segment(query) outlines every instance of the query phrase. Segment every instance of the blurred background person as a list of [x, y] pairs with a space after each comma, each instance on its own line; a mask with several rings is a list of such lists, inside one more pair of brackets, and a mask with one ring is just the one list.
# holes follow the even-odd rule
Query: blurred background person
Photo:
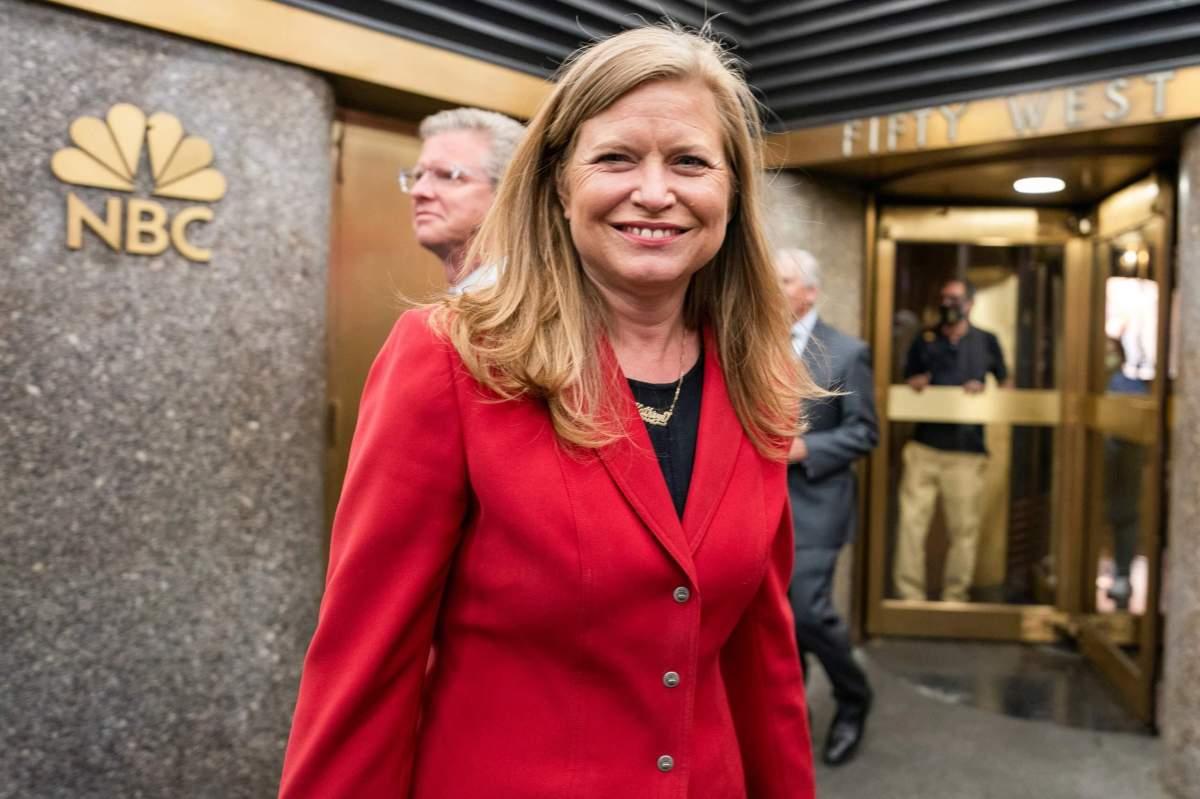
[[[899, 524], [893, 574], [896, 589], [901, 599], [926, 600], [926, 541], [939, 494], [941, 498], [949, 540], [941, 599], [948, 601], [968, 601], [973, 578], [981, 523], [983, 484], [987, 455], [982, 424], [917, 423], [911, 440], [902, 449], [903, 469], [899, 494]], [[908, 349], [903, 374], [908, 385], [919, 392], [930, 386], [961, 386], [969, 395], [984, 392], [986, 375], [990, 372], [1003, 387], [1011, 386], [1001, 347], [996, 335], [970, 325], [969, 318], [976, 290], [968, 280], [952, 279], [940, 288], [939, 322], [916, 337]]]
[[[1144, 460], [1143, 448], [1139, 445], [1116, 436], [1103, 436], [1105, 514], [1112, 533], [1113, 557], [1113, 575], [1105, 592], [1119, 610], [1128, 610], [1133, 593], [1132, 564], [1136, 555], [1141, 517], [1140, 506]], [[1120, 335], [1105, 339], [1105, 368], [1109, 375], [1106, 385], [1107, 393], [1149, 396], [1152, 382], [1138, 378], [1138, 364], [1129, 363]]]
[[495, 197], [496, 187], [524, 134], [524, 125], [502, 114], [475, 108], [454, 108], [424, 118], [419, 127], [422, 146], [417, 163], [411, 170], [402, 170], [399, 176], [400, 187], [412, 198], [412, 222], [418, 243], [442, 259], [447, 282], [453, 294], [495, 281], [494, 264], [483, 267], [465, 262], [468, 249]]
[[857, 526], [857, 478], [851, 466], [877, 446], [878, 432], [870, 351], [864, 342], [835, 329], [820, 319], [817, 308], [821, 290], [821, 265], [811, 253], [797, 248], [776, 251], [775, 265], [793, 317], [791, 344], [819, 387], [835, 394], [805, 403], [803, 417], [807, 430], [793, 439], [789, 453], [788, 486], [793, 516], [795, 557], [790, 589], [798, 646], [807, 673], [807, 654], [815, 655], [832, 683], [837, 709], [824, 744], [823, 761], [834, 766], [852, 758], [862, 738], [872, 698], [866, 674], [853, 657], [848, 630], [835, 608], [832, 596], [833, 577], [840, 550], [853, 536]]

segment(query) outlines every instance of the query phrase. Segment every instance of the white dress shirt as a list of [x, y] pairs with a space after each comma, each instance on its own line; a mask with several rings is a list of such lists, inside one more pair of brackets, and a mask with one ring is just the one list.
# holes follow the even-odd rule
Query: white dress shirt
[[802, 357], [818, 318], [817, 310], [813, 308], [791, 326], [792, 345], [797, 357]]
[[495, 264], [486, 264], [468, 273], [463, 279], [448, 288], [449, 293], [456, 295], [466, 293], [472, 290], [493, 285], [498, 278], [498, 271]]

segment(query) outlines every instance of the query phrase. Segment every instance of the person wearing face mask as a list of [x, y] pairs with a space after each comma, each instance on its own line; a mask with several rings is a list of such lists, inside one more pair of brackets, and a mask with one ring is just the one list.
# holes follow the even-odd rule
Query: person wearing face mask
[[[967, 601], [974, 574], [981, 519], [984, 474], [988, 457], [981, 424], [935, 423], [917, 423], [913, 436], [902, 451], [903, 470], [899, 492], [899, 521], [893, 575], [896, 590], [901, 599], [926, 600], [925, 538], [940, 494], [950, 544], [946, 558], [942, 594], [943, 601]], [[907, 353], [903, 374], [908, 385], [919, 392], [930, 386], [961, 386], [969, 395], [982, 392], [989, 371], [1003, 387], [1011, 386], [1001, 347], [995, 335], [970, 324], [969, 317], [976, 291], [968, 280], [952, 279], [941, 287], [938, 324], [916, 336]]]

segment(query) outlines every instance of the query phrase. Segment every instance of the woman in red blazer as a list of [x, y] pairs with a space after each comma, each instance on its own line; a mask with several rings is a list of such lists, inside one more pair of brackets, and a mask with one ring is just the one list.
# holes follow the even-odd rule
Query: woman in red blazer
[[325, 597], [305, 665], [284, 770], [280, 797], [414, 799], [808, 799], [814, 792], [803, 685], [786, 594], [793, 554], [784, 461], [798, 397], [810, 390], [789, 352], [786, 313], [760, 229], [761, 136], [754, 99], [719, 47], [702, 35], [653, 26], [624, 33], [595, 45], [569, 64], [518, 150], [469, 261], [505, 264], [496, 285], [402, 316], [370, 372], [335, 525]]

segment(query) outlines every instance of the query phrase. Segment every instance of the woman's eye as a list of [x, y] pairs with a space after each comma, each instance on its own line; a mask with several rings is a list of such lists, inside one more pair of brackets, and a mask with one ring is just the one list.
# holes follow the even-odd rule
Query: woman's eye
[[703, 158], [691, 155], [683, 155], [676, 158], [676, 164], [683, 167], [691, 169], [699, 169], [708, 167], [710, 165]]
[[601, 163], [620, 163], [627, 162], [630, 160], [627, 155], [619, 153], [604, 153], [596, 158], [596, 162]]

